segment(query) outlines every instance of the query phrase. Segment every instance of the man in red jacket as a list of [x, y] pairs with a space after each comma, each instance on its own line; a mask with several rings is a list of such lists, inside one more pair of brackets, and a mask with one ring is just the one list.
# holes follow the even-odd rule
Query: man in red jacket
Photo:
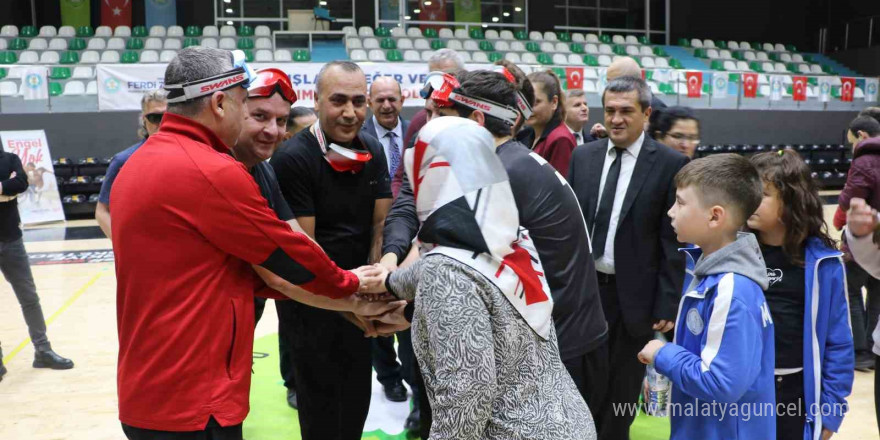
[[257, 281], [252, 266], [270, 281], [270, 287], [298, 285], [303, 288], [283, 288], [285, 295], [310, 305], [370, 315], [378, 312], [377, 308], [351, 295], [361, 288], [374, 285], [376, 269], [341, 270], [305, 235], [296, 233], [271, 210], [245, 167], [230, 155], [246, 116], [247, 86], [256, 74], [244, 63], [244, 54], [193, 46], [180, 51], [164, 73], [169, 106], [159, 130], [129, 160], [112, 188], [113, 246], [116, 257], [117, 289], [117, 321], [119, 337], [118, 386], [120, 419], [128, 439], [242, 439], [242, 423], [247, 414], [254, 325], [253, 296]]

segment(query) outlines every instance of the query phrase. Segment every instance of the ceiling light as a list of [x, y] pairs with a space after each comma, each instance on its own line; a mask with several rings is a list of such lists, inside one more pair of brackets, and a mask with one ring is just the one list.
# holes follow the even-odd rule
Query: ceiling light
[[504, 12], [503, 15], [505, 17], [509, 17], [510, 15], [510, 13], [508, 12]]
[[[404, 17], [406, 20], [411, 20], [411, 16], [408, 16], [408, 15]], [[400, 26], [399, 24], [398, 27]]]
[[234, 12], [233, 9], [229, 8], [228, 7], [225, 11], [225, 12], [230, 14]]
[[419, 14], [422, 11], [419, 9], [415, 9], [414, 8], [413, 13]]
[[426, 6], [430, 6], [432, 5], [432, 1], [428, 0], [429, 1], [424, 1], [424, 5]]
[[522, 8], [520, 7], [515, 7], [515, 12], [522, 12]]
[[227, 21], [226, 24], [229, 25], [233, 25], [233, 22], [231, 21]]
[[499, 20], [499, 18], [497, 17], [492, 17], [492, 22], [498, 22]]
[[319, 4], [321, 6], [326, 6], [327, 4], [327, 2], [325, 1], [320, 1]]

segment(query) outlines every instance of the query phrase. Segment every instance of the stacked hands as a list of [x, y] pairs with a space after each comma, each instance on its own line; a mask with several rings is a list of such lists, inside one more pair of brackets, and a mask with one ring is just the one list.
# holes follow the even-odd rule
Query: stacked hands
[[366, 337], [382, 337], [391, 336], [410, 327], [410, 322], [403, 316], [407, 301], [399, 299], [386, 291], [385, 282], [390, 273], [389, 267], [379, 264], [360, 267], [351, 271], [357, 276], [360, 282], [359, 292], [348, 297], [352, 304], [352, 316], [349, 320], [363, 330]]

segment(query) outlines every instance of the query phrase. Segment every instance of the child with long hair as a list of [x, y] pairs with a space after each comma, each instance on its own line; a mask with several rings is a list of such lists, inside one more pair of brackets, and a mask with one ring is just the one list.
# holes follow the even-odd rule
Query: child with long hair
[[796, 152], [789, 150], [754, 155], [750, 160], [762, 176], [764, 189], [762, 203], [748, 221], [748, 225], [758, 236], [771, 284], [765, 293], [775, 327], [777, 424], [777, 439], [806, 440], [830, 438], [838, 429], [847, 409], [845, 399], [852, 389], [854, 360], [852, 333], [849, 320], [844, 264], [842, 256], [829, 236], [823, 214], [823, 206], [809, 168]]

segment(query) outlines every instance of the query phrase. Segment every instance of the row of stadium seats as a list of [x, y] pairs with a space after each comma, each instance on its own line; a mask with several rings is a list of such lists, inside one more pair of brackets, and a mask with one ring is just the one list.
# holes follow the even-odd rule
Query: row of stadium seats
[[795, 63], [790, 63], [786, 64], [779, 62], [774, 63], [770, 62], [760, 62], [754, 61], [750, 63], [743, 61], [728, 61], [714, 60], [711, 64], [712, 70], [740, 71], [766, 73], [789, 73], [815, 75], [835, 74], [830, 67], [817, 64]]
[[732, 51], [725, 49], [718, 50], [716, 49], [694, 49], [694, 55], [699, 58], [718, 59], [725, 60], [723, 59], [750, 61], [770, 61], [793, 62], [799, 63], [808, 62], [808, 58], [798, 53], [780, 53], [746, 50]]
[[22, 51], [27, 50], [35, 51], [52, 50], [58, 51], [69, 50], [124, 50], [140, 50], [144, 49], [157, 50], [165, 49], [178, 50], [184, 47], [200, 45], [211, 47], [218, 47], [229, 50], [238, 49], [273, 49], [273, 44], [271, 39], [267, 37], [260, 37], [255, 39], [242, 37], [237, 39], [232, 37], [223, 37], [219, 39], [211, 37], [187, 37], [183, 39], [171, 37], [149, 37], [145, 39], [136, 37], [125, 39], [121, 37], [112, 37], [108, 39], [97, 37], [87, 39], [79, 38], [70, 39], [56, 38], [49, 40], [37, 37], [29, 40], [22, 38], [14, 38], [8, 41], [0, 37], [0, 50]]
[[474, 27], [469, 30], [444, 28], [440, 29], [428, 28], [422, 30], [417, 27], [412, 27], [405, 29], [401, 27], [389, 28], [380, 27], [375, 29], [365, 26], [355, 29], [352, 25], [342, 29], [348, 37], [402, 37], [417, 38], [421, 37], [466, 40], [470, 39], [481, 40], [531, 41], [538, 42], [546, 41], [551, 42], [560, 41], [564, 42], [624, 44], [651, 44], [645, 36], [640, 37], [602, 34], [604, 35], [560, 32], [546, 32], [542, 33], [537, 31], [527, 32], [523, 30], [515, 31], [505, 30], [499, 31], [491, 29], [484, 31], [480, 28]]
[[94, 216], [95, 205], [98, 201], [100, 189], [111, 158], [101, 158], [89, 157], [76, 159], [61, 157], [53, 161], [53, 167], [57, 179], [59, 192], [62, 197], [62, 204], [65, 214], [69, 218], [89, 218]]
[[[121, 53], [115, 50], [105, 50], [101, 52], [88, 50], [82, 52], [70, 51], [62, 53], [48, 50], [39, 53], [35, 51], [22, 51], [19, 55], [12, 51], [0, 51], [0, 65], [22, 64], [27, 65], [33, 64], [54, 65], [88, 64], [143, 63], [168, 63], [177, 55], [177, 50], [169, 49], [160, 51], [148, 50], [139, 51], [129, 50]], [[249, 62], [288, 62], [292, 61], [301, 62], [308, 62], [311, 58], [309, 51], [304, 49], [298, 49], [293, 51], [281, 49], [273, 51], [269, 49], [260, 49], [255, 52], [247, 48], [244, 52]]]
[[684, 47], [691, 47], [697, 49], [713, 49], [717, 48], [735, 50], [762, 50], [766, 52], [797, 52], [796, 46], [791, 45], [786, 45], [779, 43], [751, 43], [744, 41], [740, 42], [732, 41], [725, 42], [721, 41], [716, 42], [710, 39], [701, 40], [696, 38], [690, 40], [682, 38], [678, 41], [678, 45]]
[[[79, 81], [68, 81], [63, 85], [57, 82], [49, 82], [48, 89], [51, 96], [70, 96], [97, 95], [97, 82], [93, 80], [86, 83]], [[18, 84], [12, 81], [0, 81], [0, 97], [13, 97], [23, 95], [24, 84]]]
[[188, 26], [185, 30], [180, 26], [152, 26], [149, 30], [144, 26], [136, 26], [132, 28], [128, 26], [117, 26], [114, 30], [107, 26], [99, 26], [96, 30], [87, 25], [76, 28], [69, 26], [62, 26], [57, 29], [53, 26], [43, 26], [38, 30], [33, 26], [23, 26], [20, 32], [16, 25], [5, 25], [0, 30], [0, 37], [15, 37], [30, 38], [39, 37], [48, 38], [52, 37], [71, 38], [79, 37], [81, 38], [93, 36], [107, 38], [114, 36], [119, 37], [198, 37], [202, 36], [211, 37], [261, 36], [270, 37], [272, 32], [268, 26], [261, 26], [253, 27], [245, 25], [237, 28], [227, 25], [219, 28], [213, 25], [202, 28], [195, 26]]
[[[493, 63], [499, 60], [504, 59], [515, 63], [570, 66], [581, 66], [608, 67], [617, 56], [601, 55], [597, 57], [592, 55], [532, 53], [528, 52], [520, 54], [515, 52], [474, 52], [460, 51], [459, 54], [465, 62], [484, 63]], [[431, 50], [416, 51], [412, 50], [401, 51], [394, 49], [389, 50], [375, 49], [368, 50], [355, 49], [350, 51], [349, 55], [352, 61], [360, 62], [364, 61], [381, 62], [415, 62], [428, 61], [435, 51]], [[659, 57], [643, 57], [635, 59], [645, 68], [681, 68], [675, 59], [669, 60]]]
[[713, 154], [732, 153], [748, 156], [760, 153], [777, 151], [786, 149], [798, 152], [812, 171], [812, 176], [824, 189], [839, 189], [843, 187], [846, 181], [847, 173], [852, 163], [852, 150], [843, 144], [811, 145], [803, 144], [799, 145], [701, 145], [696, 149], [696, 158], [705, 157]]
[[413, 39], [403, 37], [398, 39], [390, 38], [385, 38], [381, 40], [371, 37], [362, 38], [356, 37], [346, 39], [346, 49], [362, 49], [437, 50], [443, 48], [450, 48], [458, 51], [517, 52], [576, 54], [610, 55], [647, 56], [655, 56], [667, 57], [666, 51], [661, 47], [654, 47], [643, 45], [617, 45], [586, 43], [545, 42], [541, 43], [515, 41], [511, 42], [501, 41], [492, 42], [487, 40], [451, 40], [417, 38]]

